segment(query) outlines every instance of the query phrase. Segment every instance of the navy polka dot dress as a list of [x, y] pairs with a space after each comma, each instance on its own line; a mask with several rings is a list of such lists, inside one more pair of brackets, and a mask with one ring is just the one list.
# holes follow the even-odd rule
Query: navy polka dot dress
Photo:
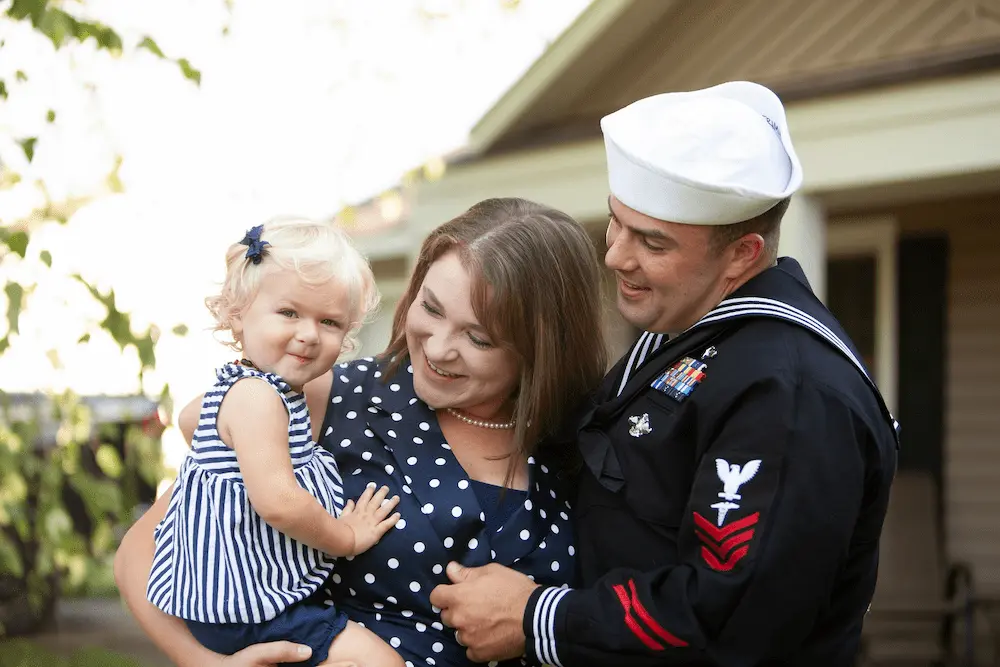
[[[496, 488], [470, 480], [448, 446], [432, 410], [413, 394], [412, 368], [404, 366], [391, 378], [383, 378], [381, 367], [370, 358], [337, 366], [320, 444], [335, 454], [344, 483], [345, 498], [357, 498], [369, 483], [388, 486], [400, 499], [401, 520], [376, 546], [359, 556], [338, 559], [328, 585], [331, 598], [353, 620], [366, 626], [394, 647], [409, 665], [469, 665], [464, 649], [455, 642], [454, 631], [442, 625], [438, 610], [429, 603], [430, 592], [438, 583], [448, 583], [444, 568], [451, 559], [471, 567], [496, 562], [527, 574], [540, 584], [555, 586], [572, 585], [575, 568], [568, 490], [544, 461], [529, 458], [529, 491], [505, 491], [501, 497]], [[524, 665], [521, 659], [502, 664]]]

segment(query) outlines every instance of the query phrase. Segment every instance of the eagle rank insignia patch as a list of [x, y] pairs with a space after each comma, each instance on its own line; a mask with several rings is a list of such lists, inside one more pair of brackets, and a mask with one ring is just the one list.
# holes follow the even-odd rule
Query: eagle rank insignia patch
[[740, 560], [746, 556], [749, 551], [749, 543], [753, 538], [760, 515], [759, 511], [738, 520], [726, 522], [727, 515], [731, 510], [740, 510], [740, 502], [743, 498], [739, 488], [753, 480], [763, 463], [760, 459], [751, 460], [742, 465], [719, 458], [715, 459], [717, 476], [722, 485], [722, 491], [717, 494], [719, 500], [710, 506], [716, 513], [714, 522], [697, 512], [693, 513], [696, 529], [696, 534], [701, 544], [701, 558], [713, 570], [724, 572], [732, 570]]

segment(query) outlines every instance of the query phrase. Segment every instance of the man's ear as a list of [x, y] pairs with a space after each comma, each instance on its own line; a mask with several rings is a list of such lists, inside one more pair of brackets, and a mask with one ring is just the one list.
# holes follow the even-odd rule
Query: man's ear
[[750, 233], [733, 242], [726, 252], [730, 255], [726, 273], [727, 277], [736, 278], [742, 275], [749, 269], [757, 264], [765, 253], [766, 245], [764, 239], [760, 234]]

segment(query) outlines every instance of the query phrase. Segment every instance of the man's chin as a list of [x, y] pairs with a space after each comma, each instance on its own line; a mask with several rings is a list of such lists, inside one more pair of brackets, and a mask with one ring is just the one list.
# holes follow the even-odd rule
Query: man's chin
[[647, 311], [648, 309], [640, 306], [619, 296], [617, 305], [619, 312], [623, 319], [631, 325], [641, 330], [649, 330], [649, 328], [655, 321]]
[[664, 323], [661, 317], [659, 320], [645, 308], [638, 308], [632, 303], [624, 303], [619, 299], [618, 306], [619, 312], [623, 319], [631, 325], [641, 331], [646, 331], [658, 334], [667, 334], [671, 338], [675, 337], [678, 333], [668, 333], [672, 331], [680, 331], [683, 329], [672, 328], [669, 323]]

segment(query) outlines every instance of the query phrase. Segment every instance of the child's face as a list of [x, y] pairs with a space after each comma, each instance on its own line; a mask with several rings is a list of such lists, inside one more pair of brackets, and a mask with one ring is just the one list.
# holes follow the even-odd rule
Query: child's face
[[352, 324], [348, 294], [333, 282], [316, 285], [305, 283], [295, 271], [274, 269], [263, 277], [257, 297], [244, 312], [233, 320], [233, 333], [242, 346], [244, 356], [261, 370], [278, 375], [294, 389], [301, 390], [304, 384], [320, 376], [331, 368], [340, 355], [343, 339]]

